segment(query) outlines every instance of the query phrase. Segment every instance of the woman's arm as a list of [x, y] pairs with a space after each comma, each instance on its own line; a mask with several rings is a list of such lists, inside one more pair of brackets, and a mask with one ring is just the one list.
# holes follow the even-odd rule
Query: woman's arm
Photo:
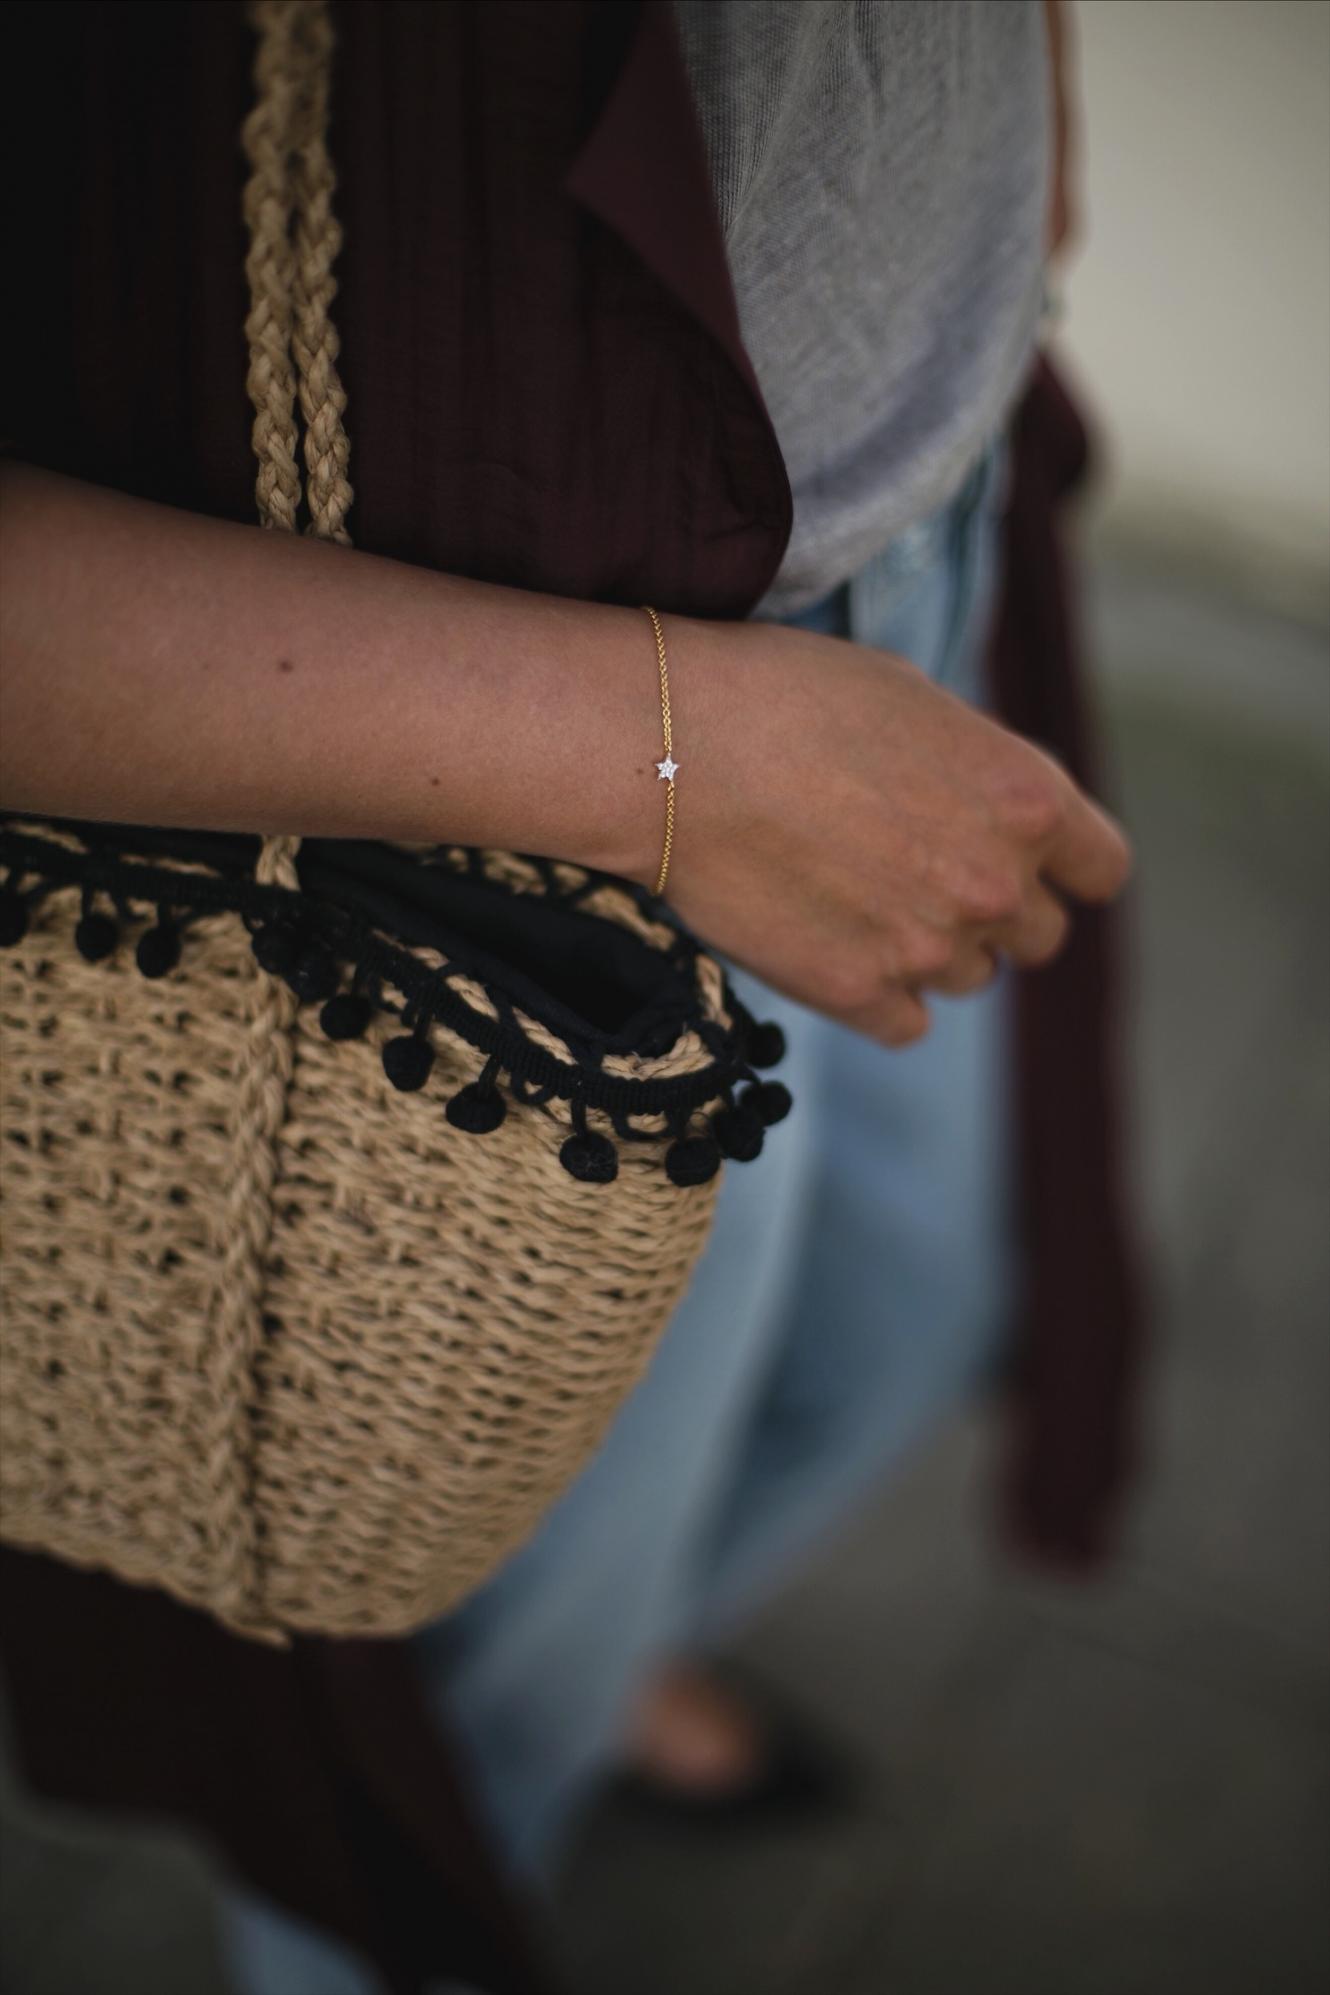
[[[183, 826], [503, 845], [591, 864], [651, 884], [659, 862], [663, 820], [657, 675], [650, 625], [642, 614], [457, 579], [354, 551], [185, 514], [10, 463], [0, 474], [0, 805], [10, 809]], [[893, 1045], [927, 1029], [922, 990], [966, 991], [988, 980], [995, 951], [1033, 963], [1055, 952], [1067, 926], [1060, 892], [1101, 900], [1118, 892], [1128, 866], [1121, 832], [1040, 752], [937, 688], [895, 655], [776, 626], [666, 618], [680, 787], [670, 900], [705, 939], [791, 995]]]
[[191, 515], [11, 463], [0, 474], [0, 798], [7, 808], [170, 825], [516, 846], [645, 876], [659, 802], [644, 779], [658, 731], [653, 635], [641, 612], [574, 603], [466, 581], [306, 539]]

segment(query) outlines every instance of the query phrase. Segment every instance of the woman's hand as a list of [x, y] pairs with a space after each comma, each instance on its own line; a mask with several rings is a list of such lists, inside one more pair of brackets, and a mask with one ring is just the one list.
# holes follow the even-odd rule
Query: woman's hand
[[[656, 881], [665, 812], [654, 765], [661, 734], [654, 646], [644, 613], [492, 587], [285, 535], [203, 519], [11, 464], [0, 467], [0, 800], [7, 809], [168, 825], [511, 846]], [[680, 776], [670, 900], [708, 942], [794, 997], [892, 1045], [925, 1030], [924, 990], [967, 991], [988, 980], [998, 953], [1031, 964], [1053, 955], [1067, 927], [1061, 896], [1108, 899], [1122, 886], [1129, 860], [1121, 832], [1040, 752], [937, 689], [900, 657], [790, 628], [666, 618]]]
[[[678, 816], [668, 898], [709, 943], [787, 994], [889, 1045], [909, 1044], [927, 1029], [926, 991], [964, 994], [990, 981], [999, 955], [1025, 966], [1044, 963], [1061, 947], [1069, 922], [1063, 896], [1094, 902], [1113, 899], [1129, 875], [1129, 850], [1122, 832], [1045, 754], [939, 688], [900, 656], [779, 626], [694, 624], [668, 618], [678, 758]], [[653, 852], [638, 874], [653, 873], [660, 854]]]

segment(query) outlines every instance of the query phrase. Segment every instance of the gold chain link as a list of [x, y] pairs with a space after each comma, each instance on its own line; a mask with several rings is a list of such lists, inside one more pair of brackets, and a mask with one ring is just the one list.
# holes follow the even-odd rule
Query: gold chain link
[[675, 817], [675, 790], [674, 771], [677, 767], [672, 758], [672, 723], [665, 639], [661, 620], [655, 609], [644, 605], [644, 610], [651, 622], [655, 638], [658, 659], [664, 747], [664, 759], [657, 765], [658, 773], [667, 782], [665, 831], [661, 863], [654, 891], [657, 896], [663, 895], [672, 853]]

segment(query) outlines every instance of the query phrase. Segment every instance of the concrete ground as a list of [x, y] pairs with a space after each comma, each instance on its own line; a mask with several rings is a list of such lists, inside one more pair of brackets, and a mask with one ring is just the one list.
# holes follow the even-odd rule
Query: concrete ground
[[[1150, 1224], [1160, 1305], [1150, 1418], [1150, 1468], [1121, 1570], [1094, 1586], [1058, 1586], [1002, 1567], [985, 1544], [983, 1501], [989, 1437], [980, 1418], [956, 1424], [748, 1634], [744, 1656], [859, 1752], [875, 1778], [871, 1804], [833, 1829], [695, 1841], [605, 1810], [586, 1835], [562, 1903], [561, 1932], [581, 1995], [969, 1995], [1310, 1995], [1330, 1985], [1330, 1471], [1327, 1467], [1330, 1083], [1325, 916], [1330, 785], [1330, 683], [1325, 635], [1239, 609], [1175, 583], [1101, 566], [1094, 611], [1126, 814], [1140, 850], [1138, 1091], [1142, 1202]], [[0, 1986], [16, 1995], [204, 1995], [222, 1985], [202, 1860], [168, 1840], [112, 1840], [9, 1794], [0, 1885]], [[308, 1982], [282, 1995], [328, 1995]]]

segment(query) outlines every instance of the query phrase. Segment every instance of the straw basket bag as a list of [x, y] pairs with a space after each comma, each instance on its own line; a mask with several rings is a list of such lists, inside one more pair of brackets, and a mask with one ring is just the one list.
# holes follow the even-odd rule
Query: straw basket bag
[[[448, 1609], [522, 1539], [588, 1456], [643, 1367], [684, 1287], [708, 1229], [721, 1154], [750, 1158], [790, 1098], [752, 1070], [779, 1057], [779, 1033], [756, 1025], [733, 1000], [717, 965], [644, 893], [572, 866], [498, 853], [10, 820], [0, 823], [0, 1001], [4, 1045], [0, 1390], [0, 1532], [7, 1541], [160, 1587], [250, 1635], [400, 1633]], [[343, 542], [351, 493], [330, 307], [337, 240], [325, 143], [330, 37], [324, 6], [258, 6], [257, 104], [247, 123], [251, 389], [262, 523], [291, 531], [299, 521], [296, 397], [303, 417], [310, 530]]]

